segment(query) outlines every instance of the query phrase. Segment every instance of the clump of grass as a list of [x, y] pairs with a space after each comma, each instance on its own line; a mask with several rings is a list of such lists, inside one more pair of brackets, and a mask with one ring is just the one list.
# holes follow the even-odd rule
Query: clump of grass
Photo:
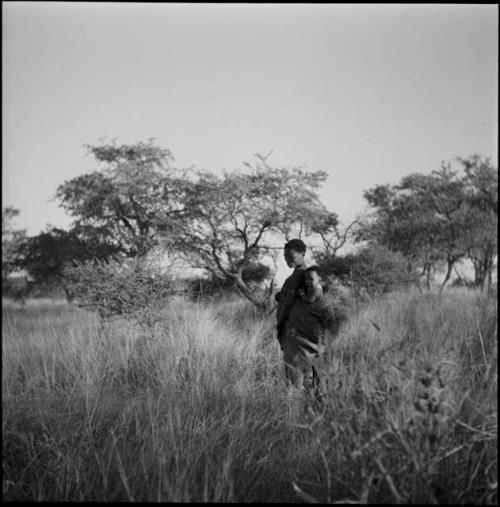
[[[68, 312], [68, 321], [47, 323], [40, 314], [26, 310], [28, 329], [39, 330], [38, 338], [6, 320], [4, 329], [10, 335], [4, 343], [4, 431], [5, 495], [11, 499], [77, 500], [228, 501], [276, 494], [267, 479], [274, 476], [279, 484], [282, 473], [278, 462], [289, 452], [286, 425], [286, 393], [277, 374], [270, 382], [263, 372], [260, 381], [255, 380], [256, 365], [264, 357], [256, 353], [258, 339], [236, 331], [234, 322], [221, 329], [213, 308], [187, 304], [170, 310], [170, 318], [155, 328], [153, 336], [146, 335], [124, 323], [115, 322], [112, 327], [102, 328], [95, 316], [82, 312]], [[283, 449], [283, 453], [268, 455], [269, 448]], [[265, 372], [278, 367], [268, 359]], [[15, 374], [18, 366], [27, 372], [23, 378]]]
[[[326, 464], [324, 474], [339, 485], [352, 483], [350, 476], [357, 469], [358, 493], [346, 499], [366, 502], [431, 503], [490, 503], [496, 500], [496, 444], [496, 411], [496, 384], [489, 381], [496, 364], [496, 328], [490, 323], [497, 318], [495, 302], [464, 291], [450, 294], [432, 294], [422, 295], [411, 293], [391, 295], [367, 307], [350, 321], [331, 348], [328, 375], [329, 385], [327, 415], [317, 420], [314, 430], [315, 435], [323, 434], [323, 442], [338, 442], [322, 446]], [[482, 338], [488, 353], [473, 360], [473, 366], [469, 365], [470, 355], [464, 360], [463, 348], [472, 346], [472, 340], [479, 340], [476, 322], [483, 329]], [[482, 389], [474, 392], [478, 367], [482, 368]], [[332, 500], [331, 487], [319, 497], [324, 501]]]
[[292, 502], [301, 501], [385, 503], [496, 503], [496, 302], [462, 290], [437, 295], [397, 294], [373, 302], [346, 321], [329, 349], [323, 373], [327, 381], [324, 404], [286, 387], [283, 380], [280, 350], [274, 335], [274, 316], [261, 317], [242, 301], [210, 303], [173, 302], [166, 305], [150, 334], [124, 320], [102, 327], [94, 314], [70, 307], [44, 311], [28, 306], [21, 313], [3, 312], [3, 411], [4, 500], [83, 501], [131, 501]]

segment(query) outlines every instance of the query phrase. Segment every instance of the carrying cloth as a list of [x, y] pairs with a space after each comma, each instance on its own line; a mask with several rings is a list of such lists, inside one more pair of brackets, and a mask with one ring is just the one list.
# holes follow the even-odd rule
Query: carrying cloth
[[310, 303], [305, 302], [299, 297], [296, 298], [288, 319], [291, 325], [304, 337], [311, 343], [317, 345], [325, 342], [327, 331], [334, 335], [338, 330], [338, 319], [333, 308], [327, 301], [324, 296], [320, 296], [318, 299]]
[[[319, 373], [325, 369], [324, 361], [327, 360], [325, 353], [329, 343], [337, 336], [341, 323], [346, 320], [349, 314], [350, 302], [349, 291], [336, 281], [327, 293], [311, 303], [304, 302], [295, 292], [287, 291], [288, 300], [290, 310], [287, 318], [283, 318], [282, 311], [282, 333], [280, 342], [284, 355], [286, 377], [297, 387], [310, 385], [315, 389], [326, 381]], [[319, 388], [324, 390], [324, 386]]]

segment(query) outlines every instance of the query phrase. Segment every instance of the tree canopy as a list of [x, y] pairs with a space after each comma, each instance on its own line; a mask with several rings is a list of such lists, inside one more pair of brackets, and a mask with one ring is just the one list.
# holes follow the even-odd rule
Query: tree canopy
[[53, 227], [37, 235], [26, 238], [18, 248], [17, 266], [29, 272], [38, 286], [42, 285], [46, 287], [58, 287], [64, 290], [68, 299], [72, 299], [72, 294], [63, 271], [67, 266], [90, 260], [104, 260], [113, 258], [120, 253], [120, 249], [114, 244], [110, 242], [106, 242], [104, 238], [98, 234], [98, 229], [85, 230], [83, 235], [81, 230], [75, 229], [68, 231]]
[[20, 214], [20, 210], [10, 206], [2, 209], [2, 281], [4, 282], [11, 273], [16, 270], [17, 266], [19, 253], [18, 254], [19, 247], [26, 236], [26, 231], [23, 229], [16, 229], [11, 221]]
[[95, 227], [106, 231], [129, 256], [144, 256], [157, 242], [155, 222], [160, 216], [163, 220], [169, 215], [179, 211], [178, 200], [178, 174], [171, 166], [174, 159], [169, 150], [158, 147], [151, 141], [117, 146], [114, 142], [97, 146], [86, 146], [89, 153], [93, 155], [98, 163], [98, 168], [90, 173], [79, 176], [63, 183], [57, 189], [56, 198], [67, 213], [75, 218], [74, 227]]
[[497, 242], [496, 234], [498, 202], [498, 173], [489, 160], [477, 155], [464, 159], [457, 159], [462, 168], [462, 172], [450, 170], [452, 165], [443, 163], [440, 169], [428, 174], [417, 173], [406, 176], [396, 185], [378, 185], [363, 194], [373, 211], [360, 230], [359, 239], [372, 239], [405, 256], [413, 266], [420, 266], [429, 283], [431, 270], [440, 264], [445, 264], [446, 270], [443, 286], [449, 280], [454, 264], [461, 258], [470, 258], [475, 264], [477, 284], [482, 286], [486, 276], [491, 276]]
[[327, 177], [325, 171], [309, 172], [299, 168], [283, 168], [270, 166], [262, 157], [255, 165], [246, 164], [246, 171], [224, 172], [221, 176], [205, 171], [199, 171], [193, 179], [183, 181], [181, 202], [185, 213], [177, 215], [176, 220], [167, 220], [164, 229], [170, 238], [174, 237], [175, 248], [184, 253], [194, 265], [205, 268], [220, 278], [232, 281], [242, 294], [259, 307], [264, 307], [267, 302], [255, 295], [243, 278], [244, 269], [272, 250], [278, 238], [288, 238], [291, 234], [300, 235], [306, 232], [312, 233], [319, 229], [326, 231], [336, 216], [327, 211], [317, 195], [317, 190]]
[[[96, 163], [94, 170], [66, 181], [58, 186], [54, 198], [74, 220], [69, 231], [53, 228], [29, 238], [9, 225], [18, 210], [5, 208], [2, 219], [3, 272], [15, 265], [27, 269], [38, 282], [64, 284], [65, 267], [75, 263], [105, 261], [122, 257], [143, 259], [159, 248], [184, 259], [194, 268], [203, 268], [221, 287], [231, 285], [258, 307], [265, 308], [270, 300], [273, 272], [264, 262], [266, 256], [276, 259], [287, 240], [296, 237], [310, 241], [316, 235], [323, 244], [312, 252], [328, 269], [349, 267], [347, 275], [352, 279], [366, 277], [370, 269], [394, 274], [397, 283], [406, 283], [417, 269], [429, 285], [432, 272], [438, 267], [445, 266], [444, 288], [457, 261], [466, 258], [473, 262], [478, 286], [490, 285], [496, 257], [498, 210], [498, 175], [490, 160], [477, 155], [458, 160], [461, 171], [452, 170], [449, 163], [428, 174], [414, 173], [406, 176], [396, 185], [376, 185], [363, 193], [370, 207], [369, 213], [345, 227], [340, 224], [338, 216], [321, 202], [317, 193], [328, 177], [326, 171], [310, 171], [302, 167], [282, 167], [271, 164], [268, 156], [257, 155], [253, 163], [244, 162], [243, 169], [218, 172], [175, 168], [173, 154], [150, 141], [119, 145], [113, 141], [85, 147]], [[352, 238], [360, 252], [340, 259], [339, 250]], [[376, 273], [369, 272], [374, 284], [378, 284]]]
[[73, 230], [79, 232], [81, 238], [95, 236], [96, 231], [108, 238], [117, 250], [123, 251], [129, 257], [145, 257], [157, 244], [184, 255], [194, 267], [201, 267], [218, 277], [234, 284], [242, 294], [259, 307], [264, 307], [266, 303], [242, 276], [253, 265], [258, 265], [263, 255], [270, 253], [278, 238], [281, 244], [292, 235], [313, 234], [326, 235], [338, 225], [337, 215], [331, 212], [320, 202], [317, 191], [328, 175], [323, 171], [310, 172], [300, 167], [287, 168], [271, 166], [267, 158], [257, 155], [255, 164], [245, 163], [246, 169], [218, 174], [207, 171], [182, 170], [172, 166], [174, 158], [170, 152], [157, 146], [152, 141], [121, 145], [113, 142], [96, 146], [87, 146], [88, 152], [98, 161], [98, 167], [93, 172], [68, 180], [58, 187], [56, 194], [61, 206], [74, 218]]

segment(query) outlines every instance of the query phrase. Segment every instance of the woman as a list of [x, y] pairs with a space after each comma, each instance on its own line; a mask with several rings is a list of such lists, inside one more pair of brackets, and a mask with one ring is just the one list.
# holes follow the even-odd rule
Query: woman
[[288, 381], [298, 388], [307, 387], [314, 385], [315, 373], [314, 362], [319, 354], [318, 346], [314, 345], [308, 338], [298, 331], [297, 327], [292, 322], [291, 316], [300, 293], [305, 287], [305, 275], [307, 266], [304, 260], [306, 249], [305, 243], [299, 239], [292, 239], [284, 246], [284, 257], [288, 267], [293, 268], [293, 272], [285, 281], [281, 291], [274, 296], [278, 303], [277, 310], [277, 337], [283, 352], [285, 367], [285, 374]]

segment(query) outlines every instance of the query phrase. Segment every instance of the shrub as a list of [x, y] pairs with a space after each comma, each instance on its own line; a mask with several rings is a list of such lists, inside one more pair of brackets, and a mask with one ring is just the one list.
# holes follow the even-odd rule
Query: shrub
[[5, 278], [2, 282], [2, 296], [11, 298], [18, 302], [24, 303], [26, 298], [29, 296], [33, 289], [33, 282], [26, 277], [14, 277], [10, 276]]
[[[237, 294], [238, 291], [232, 280], [219, 277], [212, 273], [208, 276], [192, 277], [186, 281], [186, 289], [191, 298], [220, 296]], [[243, 269], [242, 276], [243, 282], [255, 291], [265, 280], [269, 278], [270, 272], [270, 268], [262, 263], [256, 262], [251, 262]]]
[[342, 256], [330, 256], [323, 254], [318, 255], [316, 259], [318, 265], [326, 277], [335, 278], [351, 288], [358, 297], [366, 294], [371, 297], [384, 294], [413, 282], [413, 275], [408, 272], [406, 259], [400, 254], [392, 251], [386, 247], [375, 243], [370, 243], [356, 252]]
[[232, 293], [236, 291], [231, 281], [226, 280], [212, 274], [207, 277], [198, 276], [187, 279], [185, 283], [187, 293], [192, 299], [207, 297], [212, 297], [217, 295], [228, 294]]
[[474, 281], [470, 280], [471, 279], [460, 277], [460, 276], [455, 279], [454, 279], [450, 285], [452, 287], [463, 287], [472, 288], [475, 286]]
[[150, 328], [161, 319], [160, 311], [164, 306], [165, 300], [172, 292], [172, 282], [167, 276], [157, 274], [146, 262], [136, 259], [128, 262], [120, 262], [115, 260], [107, 262], [97, 261], [89, 261], [80, 263], [73, 267], [65, 268], [64, 273], [80, 306], [86, 307], [97, 311], [102, 319], [106, 320], [116, 317], [121, 317], [134, 321], [141, 326]]
[[352, 313], [354, 308], [352, 291], [338, 280], [332, 277], [326, 279], [325, 288], [325, 298], [330, 308], [340, 324], [347, 320]]

